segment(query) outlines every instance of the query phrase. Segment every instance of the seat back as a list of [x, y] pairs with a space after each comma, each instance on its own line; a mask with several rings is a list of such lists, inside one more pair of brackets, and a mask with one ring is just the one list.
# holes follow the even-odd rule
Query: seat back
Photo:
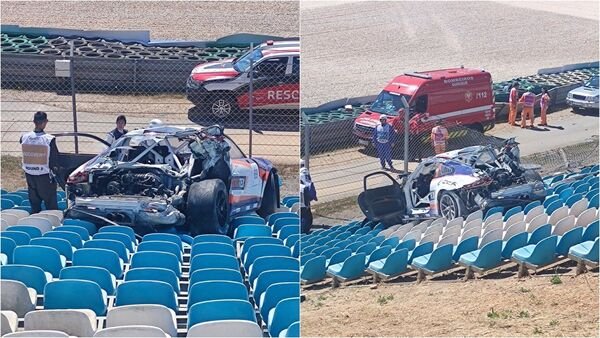
[[481, 229], [478, 227], [471, 227], [471, 228], [463, 232], [462, 236], [461, 237], [461, 241], [468, 238], [473, 237], [480, 237], [481, 233]]
[[192, 306], [194, 304], [205, 301], [231, 299], [248, 300], [248, 293], [245, 285], [239, 282], [229, 281], [204, 281], [202, 282], [197, 282], [191, 286], [188, 296], [188, 306]]
[[582, 241], [591, 241], [595, 239], [595, 238], [599, 236], [599, 220], [596, 220], [590, 224], [586, 227], [584, 229], [583, 238], [582, 236]]
[[473, 228], [477, 228], [481, 230], [483, 226], [483, 222], [481, 218], [477, 218], [468, 222], [463, 229], [463, 233]]
[[597, 210], [594, 208], [589, 208], [584, 211], [577, 217], [576, 226], [579, 226], [586, 227], [594, 221], [597, 220]]
[[529, 237], [528, 244], [536, 244], [543, 239], [548, 237], [551, 235], [552, 227], [550, 224], [546, 224], [536, 228], [530, 235]]
[[438, 242], [440, 237], [440, 234], [441, 233], [433, 231], [435, 232], [431, 232], [425, 235], [421, 238], [420, 243], [432, 242], [434, 244]]
[[110, 232], [113, 233], [121, 233], [127, 235], [134, 244], [138, 242], [137, 241], [134, 230], [130, 227], [127, 226], [113, 225], [102, 226], [98, 231], [100, 233]]
[[[181, 263], [183, 260], [182, 252], [177, 244], [169, 241], [156, 241], [144, 241], [140, 243], [137, 249], [138, 254], [140, 252], [151, 251], [169, 253], [175, 256]], [[230, 246], [230, 248], [234, 248]]]
[[452, 265], [452, 261], [453, 247], [450, 243], [445, 245], [441, 246], [432, 251], [426, 264], [424, 267], [429, 270], [436, 272], [441, 271], [446, 269]]
[[77, 233], [81, 238], [82, 240], [86, 241], [90, 239], [89, 233], [87, 229], [81, 226], [71, 225], [63, 225], [58, 227], [55, 229], [62, 231], [68, 231]]
[[465, 224], [469, 224], [468, 223], [478, 219], [482, 221], [483, 223], [483, 213], [481, 210], [477, 210], [468, 215], [466, 219], [465, 220]]
[[272, 228], [272, 233], [276, 233], [281, 230], [284, 226], [291, 225], [300, 225], [300, 218], [298, 217], [283, 217], [285, 218], [280, 218], [275, 221]]
[[561, 236], [567, 232], [575, 227], [575, 216], [570, 215], [572, 216], [567, 216], [562, 219], [556, 223], [556, 225], [553, 230], [552, 234], [555, 235]]
[[532, 233], [539, 227], [543, 225], [548, 224], [548, 216], [544, 213], [541, 214], [533, 218], [528, 224], [527, 228], [527, 232]]
[[119, 279], [123, 273], [123, 269], [122, 262], [114, 251], [105, 249], [91, 248], [81, 248], [83, 249], [76, 250], [73, 255], [72, 266], [94, 266], [103, 268], [109, 271], [114, 276]]
[[18, 221], [17, 225], [26, 225], [33, 226], [39, 229], [41, 232], [43, 234], [52, 230], [52, 223], [48, 220], [45, 218], [37, 216], [30, 216], [23, 218]]
[[571, 229], [565, 233], [560, 238], [557, 243], [556, 250], [556, 254], [559, 256], [567, 256], [570, 248], [575, 245], [576, 245], [582, 242], [583, 227], [577, 227], [572, 229]]
[[21, 231], [3, 231], [1, 232], [0, 233], [0, 237], [4, 238], [8, 238], [14, 241], [17, 246], [26, 245], [30, 244], [31, 236], [25, 232]]
[[198, 235], [193, 239], [192, 246], [199, 243], [214, 242], [228, 244], [233, 245], [233, 242], [231, 238], [227, 236], [223, 235], [215, 234], [205, 234], [203, 235]]
[[19, 231], [27, 233], [32, 239], [34, 238], [38, 238], [42, 236], [42, 233], [39, 228], [36, 227], [31, 225], [13, 225], [15, 226], [10, 226], [6, 228], [6, 231]]
[[231, 220], [230, 221], [230, 226], [237, 227], [244, 224], [266, 225], [265, 220], [258, 216], [238, 216]]
[[254, 297], [256, 303], [261, 306], [260, 300], [262, 295], [270, 285], [278, 283], [295, 283], [299, 280], [300, 276], [298, 271], [288, 270], [269, 270], [261, 273], [255, 280], [253, 289], [254, 291], [253, 297]]
[[526, 232], [526, 225], [524, 221], [520, 221], [520, 222], [514, 224], [509, 228], [506, 231], [503, 237], [503, 240], [506, 241], [514, 235], [518, 233]]
[[31, 311], [25, 315], [25, 323], [22, 337], [92, 337], [97, 327], [97, 321], [96, 314], [91, 309], [56, 309], [46, 310], [41, 310]]
[[82, 248], [83, 244], [83, 242], [81, 238], [77, 233], [70, 231], [54, 230], [43, 234], [43, 237], [46, 237], [59, 238], [67, 240], [74, 248], [78, 249]]
[[494, 221], [498, 220], [502, 220], [503, 216], [502, 213], [504, 208], [500, 207], [495, 207], [488, 210], [488, 211], [484, 220], [484, 224], [487, 224]]
[[556, 226], [559, 221], [568, 216], [568, 207], [566, 206], [562, 206], [554, 211], [551, 215], [548, 222], [549, 223], [554, 226]]
[[578, 217], [582, 212], [586, 210], [589, 202], [586, 198], [582, 198], [571, 206], [569, 210], [569, 215], [574, 215], [572, 216]]
[[77, 219], [73, 219], [65, 218], [67, 219], [63, 219], [62, 224], [64, 225], [68, 225], [79, 226], [85, 228], [88, 232], [90, 236], [91, 236], [97, 233], [97, 227], [93, 223], [86, 221]]
[[14, 250], [17, 246], [14, 240], [10, 238], [6, 237], [0, 237], [0, 249], [1, 253], [6, 255], [7, 257], [7, 264], [11, 264], [13, 262], [13, 258]]
[[167, 233], [149, 233], [151, 234], [144, 235], [142, 239], [142, 242], [153, 241], [161, 241], [170, 242], [177, 245], [180, 251], [183, 251], [183, 243], [180, 237], [176, 235]]
[[526, 213], [525, 220], [526, 223], [530, 223], [535, 217], [544, 213], [544, 207], [541, 205], [539, 205], [532, 208]]
[[557, 210], [563, 206], [563, 204], [562, 200], [559, 199], [551, 203], [546, 209], [546, 214], [551, 215]]
[[256, 318], [253, 307], [248, 301], [238, 300], [216, 300], [214, 301], [207, 301], [194, 304], [188, 311], [188, 320], [187, 327], [191, 328], [196, 324], [215, 321], [228, 320], [244, 320], [252, 322], [256, 322]]
[[64, 266], [59, 253], [56, 249], [50, 247], [35, 245], [24, 245], [22, 246], [17, 246], [14, 251], [13, 260], [15, 264], [19, 264], [36, 266], [47, 272], [49, 272], [53, 277], [58, 278], [60, 271]]
[[133, 305], [128, 305], [111, 308], [108, 312], [106, 318], [106, 327], [110, 328], [128, 325], [151, 325], [159, 328], [172, 337], [177, 337], [177, 325], [175, 312], [169, 308], [165, 306], [157, 304], [135, 304]]
[[528, 244], [528, 233], [523, 230], [523, 231], [515, 233], [509, 237], [505, 237], [505, 243], [504, 247], [502, 251], [502, 256], [506, 259], [510, 259], [514, 250], [524, 247]]
[[368, 258], [366, 262], [365, 266], [367, 266], [372, 262], [378, 260], [383, 259], [389, 256], [392, 252], [393, 247], [391, 246], [382, 246], [373, 251], [367, 258]]
[[472, 251], [477, 250], [479, 241], [479, 237], [475, 236], [471, 236], [473, 237], [466, 238], [460, 241], [458, 245], [454, 248], [453, 254], [451, 254], [451, 258], [455, 261], [459, 261], [458, 260], [462, 254]]
[[365, 243], [365, 244], [361, 246], [357, 249], [356, 253], [363, 253], [366, 255], [370, 255], [377, 247], [378, 246], [374, 243]]
[[94, 334], [93, 338], [102, 337], [161, 337], [166, 338], [170, 337], [162, 330], [154, 326], [146, 325], [129, 325], [127, 326], [123, 326], [101, 329], [100, 329]]
[[351, 256], [353, 252], [351, 249], [342, 249], [344, 250], [340, 250], [333, 254], [329, 261], [327, 265], [330, 266], [336, 264], [338, 264], [344, 262], [347, 258]]
[[511, 215], [505, 222], [504, 226], [504, 230], [506, 230], [511, 226], [514, 224], [515, 224], [524, 220], [524, 212], [523, 214], [522, 210]]
[[536, 201], [531, 202], [526, 205], [523, 209], [523, 211], [526, 215], [533, 209], [539, 206], [541, 206], [541, 202], [536, 200]]
[[298, 282], [282, 282], [270, 285], [261, 296], [260, 305], [261, 303], [260, 312], [262, 317], [266, 320], [269, 318], [269, 311], [275, 307], [281, 300], [289, 298], [300, 297], [300, 288]]
[[409, 257], [408, 264], [411, 264], [413, 259], [430, 253], [433, 251], [433, 243], [431, 242], [427, 242], [429, 243], [424, 243], [417, 246], [410, 252]]
[[557, 235], [553, 235], [542, 240], [535, 246], [531, 255], [528, 260], [528, 262], [537, 265], [544, 265], [552, 262], [555, 256], [555, 253], [557, 241]]
[[381, 272], [387, 275], [395, 275], [404, 271], [405, 272], [408, 262], [409, 249], [403, 248], [393, 252], [387, 257], [381, 270]]
[[279, 337], [280, 333], [289, 326], [293, 323], [299, 321], [300, 317], [300, 301], [299, 297], [292, 297], [280, 301], [275, 307], [272, 317], [269, 317], [269, 331], [272, 337]]
[[[459, 237], [459, 233], [455, 232], [453, 232], [441, 238], [437, 244], [438, 247], [444, 245], [449, 244], [456, 245], [458, 242]], [[412, 249], [413, 248], [409, 249], [412, 250]]]
[[45, 285], [52, 280], [52, 276], [40, 268], [35, 266], [16, 264], [8, 264], [10, 265], [0, 266], [0, 274], [4, 280], [13, 280], [18, 281], [26, 285], [27, 287], [35, 289], [38, 294], [43, 294]]
[[[228, 336], [235, 337], [262, 337], [263, 331], [256, 322], [245, 320], [218, 320], [195, 324], [188, 330], [187, 337], [216, 337], [224, 332], [227, 332]], [[299, 333], [288, 337], [300, 337]], [[287, 332], [290, 332], [289, 328]]]
[[495, 229], [497, 230], [492, 230], [487, 232], [483, 235], [479, 244], [479, 248], [481, 248], [488, 243], [498, 240], [502, 240], [503, 234], [503, 233], [502, 229]]
[[473, 264], [474, 266], [486, 268], [494, 267], [500, 264], [502, 260], [502, 240], [496, 240], [491, 242], [490, 242], [483, 246], [480, 251], [479, 254]]
[[102, 316], [106, 313], [107, 305], [106, 295], [102, 291], [99, 285], [94, 282], [86, 280], [59, 280], [46, 283], [44, 295], [44, 309], [90, 309], [98, 316]]
[[73, 253], [73, 249], [71, 245], [67, 240], [59, 238], [44, 237], [42, 238], [33, 238], [30, 243], [32, 245], [36, 245], [50, 247], [56, 249], [60, 255], [64, 256], [67, 260], [71, 260]]
[[250, 267], [249, 272], [249, 281], [252, 285], [255, 280], [262, 272], [270, 270], [290, 270], [299, 271], [299, 260], [291, 257], [273, 256], [264, 256], [256, 259]]
[[[133, 255], [131, 261], [131, 268], [140, 268], [149, 267], [164, 268], [173, 271], [178, 278], [181, 276], [182, 271], [180, 263], [179, 258], [172, 253], [156, 251], [141, 251], [143, 252], [138, 252]], [[166, 242], [163, 243], [168, 244], [175, 246], [174, 244]]]
[[174, 311], [177, 311], [177, 298], [172, 286], [165, 282], [160, 281], [138, 280], [133, 281], [127, 281], [117, 286], [115, 302], [115, 306], [138, 304], [157, 304], [162, 305]]
[[123, 243], [115, 240], [103, 239], [94, 239], [85, 242], [83, 246], [85, 248], [93, 248], [104, 249], [112, 251], [116, 253], [124, 262], [129, 263], [129, 252]]
[[265, 256], [287, 256], [292, 257], [291, 252], [289, 248], [283, 245], [267, 244], [259, 244], [251, 247], [248, 251], [244, 260], [244, 267], [248, 270], [250, 266], [257, 258]]
[[97, 283], [103, 291], [104, 290], [108, 295], [114, 295], [115, 289], [115, 281], [114, 276], [111, 275], [109, 271], [104, 268], [88, 266], [70, 266], [62, 269], [59, 276], [60, 280], [85, 280]]
[[234, 239], [237, 240], [244, 239], [250, 237], [272, 237], [271, 227], [264, 225], [241, 225], [235, 229], [234, 235]]
[[142, 268], [135, 268], [129, 269], [125, 275], [124, 280], [125, 281], [147, 280], [154, 281], [161, 281], [166, 283], [170, 285], [175, 293], [178, 294], [180, 293], [179, 280], [175, 273], [171, 269], [148, 267]]

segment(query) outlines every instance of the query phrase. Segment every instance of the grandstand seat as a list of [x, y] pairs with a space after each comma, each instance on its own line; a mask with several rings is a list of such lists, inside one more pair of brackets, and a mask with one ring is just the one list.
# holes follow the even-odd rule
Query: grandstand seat
[[177, 312], [177, 298], [172, 286], [166, 282], [145, 280], [135, 280], [133, 281], [128, 281], [118, 285], [116, 293], [115, 306], [138, 304], [158, 304], [163, 305]]
[[233, 246], [229, 244], [220, 243], [216, 242], [207, 242], [203, 243], [199, 243], [194, 245], [191, 250], [191, 257], [200, 254], [222, 254], [231, 256], [235, 256], [235, 250]]
[[71, 219], [67, 218], [63, 220], [62, 224], [65, 225], [79, 226], [84, 228], [88, 231], [89, 235], [93, 235], [97, 233], [97, 226], [92, 223], [87, 221], [76, 219]]
[[277, 212], [268, 216], [266, 220], [266, 224], [270, 226], [274, 225], [274, 224], [278, 219], [285, 218], [296, 218], [300, 217], [296, 213], [292, 212]]
[[129, 236], [123, 233], [109, 232], [99, 232], [94, 235], [93, 235], [92, 239], [105, 239], [118, 241], [122, 243], [126, 247], [129, 252], [134, 252], [135, 248], [134, 245]]
[[67, 225], [63, 225], [61, 226], [56, 228], [56, 230], [61, 231], [74, 232], [78, 234], [84, 242], [90, 239], [89, 233], [88, 232], [86, 228], [79, 226]]
[[43, 211], [34, 215], [31, 215], [39, 218], [44, 219], [49, 222], [50, 222], [52, 228], [57, 227], [61, 225], [61, 218], [58, 216], [51, 213], [48, 213], [48, 210], [43, 210]]
[[45, 287], [44, 298], [44, 309], [90, 309], [98, 316], [102, 316], [106, 313], [107, 305], [107, 295], [105, 291], [101, 289], [97, 283], [86, 280], [58, 280], [47, 283]]
[[[38, 330], [53, 330], [48, 332], [63, 332], [65, 336], [86, 337], [92, 337], [97, 328], [97, 324], [96, 313], [89, 309], [43, 309], [29, 312], [25, 317], [24, 325], [26, 332], [34, 332]], [[55, 335], [54, 337], [64, 337]], [[42, 337], [46, 337], [45, 333]]]
[[519, 265], [519, 277], [525, 276], [527, 268], [536, 268], [550, 263], [554, 260], [557, 241], [557, 236], [553, 235], [542, 240], [536, 244], [532, 244], [515, 250], [512, 255], [512, 260]]
[[467, 268], [465, 278], [471, 278], [471, 271], [482, 273], [498, 266], [503, 262], [502, 251], [502, 240], [497, 240], [486, 244], [480, 249], [462, 254], [458, 261], [459, 264]]
[[578, 274], [584, 271], [586, 266], [593, 268], [598, 267], [599, 259], [599, 239], [597, 236], [594, 241], [586, 241], [576, 245], [572, 246], [569, 250], [568, 257], [574, 261], [578, 263], [577, 274]]
[[66, 262], [65, 257], [60, 255], [56, 249], [44, 246], [32, 245], [24, 245], [22, 246], [17, 246], [14, 251], [13, 262], [17, 264], [36, 266], [49, 273], [54, 277], [57, 278], [61, 269], [65, 266]]
[[479, 248], [481, 248], [488, 243], [497, 240], [502, 240], [503, 236], [503, 232], [502, 229], [497, 229], [486, 232], [481, 239], [479, 244]]
[[249, 237], [272, 237], [271, 227], [264, 225], [242, 225], [235, 229], [234, 236], [234, 240], [243, 240]]
[[519, 221], [521, 222], [516, 223], [511, 226], [505, 231], [503, 236], [503, 240], [506, 241], [511, 237], [517, 233], [526, 232], [526, 225], [524, 221]]
[[485, 219], [483, 228], [486, 228], [491, 224], [495, 222], [500, 221], [502, 224], [503, 222], [503, 217], [501, 212], [498, 212], [491, 215], [487, 218]]
[[[29, 206], [15, 206], [14, 209], [10, 209], [8, 210], [13, 210], [15, 209], [24, 211], [28, 213], [29, 214], [31, 214], [32, 210], [33, 209]], [[2, 210], [4, 210], [3, 208]]]
[[[218, 320], [195, 324], [188, 330], [187, 337], [254, 337], [259, 338], [264, 336], [262, 330], [255, 321], [243, 320]], [[298, 335], [292, 337], [300, 337]]]
[[269, 270], [261, 273], [255, 281], [253, 285], [253, 297], [256, 303], [260, 309], [261, 303], [261, 297], [262, 295], [270, 285], [278, 283], [297, 283], [300, 276], [298, 271], [288, 270]]
[[[457, 245], [458, 244], [459, 234], [458, 232], [453, 232], [441, 238], [435, 246], [438, 247], [447, 244]], [[413, 247], [408, 249], [410, 250], [414, 249], [414, 245]]]
[[240, 216], [235, 218], [230, 221], [230, 226], [231, 226], [235, 228], [241, 225], [245, 224], [266, 225], [265, 221], [263, 218], [256, 216]]
[[134, 268], [127, 271], [124, 278], [124, 281], [142, 280], [159, 281], [165, 282], [172, 286], [173, 289], [176, 294], [180, 294], [179, 280], [173, 271], [168, 269], [162, 268], [152, 268], [146, 267], [144, 268]]
[[584, 231], [582, 237], [582, 241], [592, 241], [597, 237], [599, 236], [599, 225], [600, 222], [597, 218], [595, 221], [591, 223], [586, 227], [585, 226]]
[[199, 269], [192, 272], [189, 281], [189, 286], [193, 285], [198, 282], [218, 280], [231, 281], [243, 283], [243, 278], [239, 270], [228, 269], [220, 268], [209, 268], [207, 269]]
[[18, 326], [18, 317], [15, 312], [6, 310], [2, 310], [0, 313], [0, 335], [4, 337], [5, 335], [16, 331]]
[[385, 280], [395, 277], [407, 271], [408, 257], [408, 249], [403, 248], [392, 252], [388, 257], [373, 262], [369, 264], [367, 271], [373, 274], [375, 282], [377, 278]]
[[327, 270], [327, 274], [333, 278], [334, 287], [341, 282], [345, 282], [351, 280], [356, 279], [362, 276], [364, 272], [365, 266], [366, 253], [356, 253], [345, 259], [343, 263], [334, 264], [329, 266]]
[[295, 234], [288, 236], [284, 241], [284, 245], [290, 248], [292, 248], [300, 239], [300, 234]]
[[272, 284], [261, 294], [260, 299], [260, 313], [263, 320], [266, 324], [269, 317], [269, 313], [281, 300], [300, 296], [299, 284], [295, 281], [293, 282], [281, 282]]
[[534, 218], [540, 215], [544, 214], [544, 207], [541, 205], [539, 205], [531, 209], [526, 213], [525, 222], [527, 223], [531, 222]]
[[211, 322], [226, 320], [244, 320], [252, 322], [256, 322], [256, 317], [252, 305], [246, 300], [213, 300], [194, 304], [188, 311], [188, 322], [187, 327], [191, 328], [195, 325], [200, 323]]
[[104, 226], [99, 229], [98, 232], [101, 233], [109, 232], [116, 233], [121, 233], [126, 235], [129, 237], [133, 244], [137, 245], [137, 240], [135, 234], [135, 233], [132, 228], [127, 226], [113, 225], [107, 225], [109, 226]]
[[231, 299], [248, 300], [248, 292], [246, 286], [240, 282], [226, 281], [204, 281], [202, 282], [197, 282], [191, 286], [188, 292], [188, 307], [200, 302], [215, 300]]
[[564, 202], [565, 202], [573, 195], [574, 191], [574, 189], [569, 187], [559, 192], [559, 198]]
[[299, 297], [290, 298], [284, 299], [277, 303], [274, 309], [272, 309], [268, 315], [268, 325], [269, 331], [272, 337], [279, 337], [281, 332], [293, 323], [300, 320], [300, 302]]
[[589, 208], [594, 208], [598, 209], [600, 206], [600, 202], [599, 198], [600, 194], [596, 193], [598, 194], [593, 195], [589, 200], [589, 204], [588, 205]]
[[505, 259], [510, 259], [514, 250], [521, 248], [528, 245], [528, 233], [523, 230], [523, 231], [518, 232], [509, 237], [505, 237], [505, 241], [502, 244], [502, 257]]
[[89, 248], [104, 249], [115, 252], [119, 257], [122, 260], [126, 263], [130, 262], [129, 261], [129, 252], [123, 243], [119, 241], [106, 239], [93, 239], [84, 243], [83, 248]]
[[365, 267], [368, 267], [371, 262], [386, 258], [386, 257], [390, 255], [393, 249], [393, 247], [388, 245], [389, 246], [383, 246], [379, 247], [371, 252], [366, 258], [365, 261]]
[[37, 216], [38, 215], [32, 215], [27, 217], [23, 218], [18, 221], [17, 225], [25, 225], [32, 226], [38, 228], [41, 232], [43, 234], [52, 230], [53, 226], [51, 222], [45, 218]]
[[520, 222], [524, 221], [525, 216], [523, 212], [522, 211], [518, 211], [520, 212], [513, 213], [505, 222], [503, 229], [506, 230], [511, 226]]
[[116, 281], [115, 277], [107, 270], [105, 268], [92, 266], [71, 266], [63, 268], [60, 272], [59, 280], [85, 280], [97, 283], [101, 289], [105, 291], [107, 295], [114, 296]]
[[485, 215], [484, 221], [485, 220], [486, 220], [491, 216], [497, 213], [501, 213], [504, 211], [503, 207], [493, 207], [489, 209], [488, 209]]
[[299, 271], [299, 260], [294, 258], [289, 257], [273, 256], [264, 256], [256, 259], [250, 267], [248, 277], [249, 282], [253, 284], [256, 279], [262, 272], [270, 270], [290, 270]]
[[536, 207], [541, 206], [541, 202], [539, 201], [534, 201], [529, 203], [523, 208], [523, 212], [526, 214], [528, 214], [532, 209]]
[[472, 251], [477, 250], [479, 241], [479, 237], [473, 236], [475, 237], [470, 237], [465, 239], [458, 243], [458, 245], [453, 247], [452, 260], [456, 262], [457, 262], [462, 254]]
[[411, 266], [419, 272], [419, 276], [417, 279], [420, 283], [424, 278], [425, 274], [433, 275], [433, 274], [444, 271], [450, 268], [453, 264], [452, 255], [453, 247], [450, 243], [437, 248], [430, 253], [415, 258], [412, 263]]
[[594, 221], [598, 219], [597, 214], [597, 210], [593, 208], [589, 208], [584, 211], [577, 217], [576, 226], [579, 226], [586, 227]]
[[245, 269], [248, 270], [250, 266], [257, 258], [265, 256], [285, 256], [292, 257], [291, 252], [289, 248], [283, 245], [267, 244], [258, 244], [251, 247], [248, 251], [243, 262]]
[[207, 234], [203, 235], [199, 235], [195, 237], [194, 237], [193, 241], [192, 246], [198, 244], [198, 243], [213, 242], [223, 243], [233, 245], [233, 242], [231, 238], [227, 236], [223, 235], [211, 234]]
[[581, 213], [587, 209], [589, 202], [585, 197], [578, 201], [573, 204], [569, 209], [569, 215], [574, 215], [572, 216], [578, 217]]
[[72, 266], [94, 266], [104, 268], [110, 272], [115, 278], [120, 279], [123, 274], [123, 262], [115, 252], [107, 249], [89, 248], [83, 248], [75, 251], [73, 255]]
[[25, 225], [14, 225], [6, 228], [6, 231], [19, 231], [27, 233], [30, 237], [31, 238], [37, 238], [42, 236], [42, 233], [39, 228], [33, 226]]
[[464, 231], [460, 238], [461, 238], [461, 241], [465, 240], [472, 237], [476, 237], [479, 238], [481, 234], [481, 229], [478, 227], [473, 227], [469, 229], [465, 231]]
[[0, 267], [0, 274], [3, 278], [1, 279], [18, 281], [24, 284], [29, 288], [33, 288], [37, 294], [43, 294], [45, 285], [52, 280], [52, 275], [38, 267], [29, 265], [14, 264], [10, 264], [5, 266]]
[[431, 253], [433, 250], [433, 242], [429, 242], [427, 243], [420, 244], [410, 251], [409, 252], [408, 264], [412, 264], [412, 262], [414, 258], [419, 257], [423, 255]]
[[15, 205], [20, 205], [24, 199], [21, 195], [9, 193], [4, 193], [6, 194], [2, 194], [1, 197], [2, 199], [6, 199], [11, 200], [14, 204]]
[[400, 243], [400, 239], [396, 237], [391, 237], [387, 238], [379, 244], [379, 247], [387, 246], [391, 246], [394, 248]]
[[[16, 225], [19, 219], [19, 217], [15, 215], [4, 212], [0, 213], [0, 218], [2, 221], [2, 231], [3, 231], [9, 226]], [[587, 208], [587, 203], [586, 206]]]
[[512, 216], [521, 212], [522, 212], [522, 207], [520, 206], [515, 206], [506, 211], [503, 216], [503, 221], [505, 221], [505, 222]]
[[0, 237], [0, 251], [1, 253], [6, 255], [7, 261], [6, 263], [9, 264], [13, 263], [13, 258], [14, 250], [17, 246], [16, 242], [12, 239], [7, 237]]
[[550, 215], [555, 211], [561, 207], [563, 206], [563, 201], [559, 199], [549, 204], [546, 208], [546, 214]]
[[[589, 200], [594, 196], [600, 193], [600, 189], [596, 184], [595, 188], [591, 188], [593, 189], [586, 193], [585, 198], [587, 198]], [[15, 210], [9, 210], [6, 212], [12, 212]]]
[[351, 256], [353, 252], [351, 251], [353, 250], [345, 248], [347, 249], [340, 250], [336, 248], [337, 251], [328, 259], [326, 261], [326, 266], [328, 267], [332, 265], [341, 263], [346, 259]]
[[95, 338], [98, 337], [160, 337], [169, 338], [171, 337], [158, 327], [147, 325], [128, 325], [126, 326], [121, 326], [109, 328], [101, 329], [96, 332], [93, 337]]
[[[133, 255], [131, 261], [130, 268], [139, 268], [150, 267], [165, 268], [170, 270], [174, 272], [178, 278], [181, 277], [182, 269], [178, 257], [173, 254], [165, 252], [153, 251], [144, 251], [142, 252], [138, 252]], [[175, 245], [171, 243], [165, 242], [165, 244]]]
[[561, 206], [553, 211], [550, 215], [548, 222], [553, 225], [553, 226], [557, 224], [558, 222], [559, 221], [568, 216], [568, 207], [566, 206]]
[[288, 237], [292, 235], [299, 234], [300, 232], [300, 226], [298, 225], [284, 225], [277, 233], [277, 238], [284, 240]]
[[2, 198], [0, 199], [1, 203], [0, 210], [2, 210], [11, 209], [15, 207], [15, 203], [12, 200], [4, 198]]
[[273, 223], [272, 228], [272, 233], [276, 233], [280, 230], [285, 226], [290, 225], [300, 225], [300, 218], [296, 216], [297, 217], [289, 217], [279, 218]]
[[32, 288], [28, 288], [25, 284], [20, 281], [14, 280], [2, 279], [0, 282], [0, 295], [1, 309], [15, 312], [19, 318], [22, 318], [26, 313], [35, 309], [37, 298], [37, 292]]
[[326, 262], [326, 256], [316, 256], [305, 263], [300, 269], [300, 281], [304, 284], [308, 284], [317, 282], [323, 280], [326, 276], [326, 269], [327, 271]]
[[64, 239], [70, 242], [71, 246], [77, 249], [82, 248], [83, 244], [83, 242], [81, 238], [77, 233], [71, 231], [67, 231], [55, 230], [54, 231], [50, 231], [44, 234], [43, 233], [43, 237], [59, 238]]
[[548, 216], [544, 213], [541, 214], [533, 218], [528, 224], [527, 228], [527, 232], [531, 233], [537, 229], [537, 228], [546, 224], [548, 224]]
[[138, 245], [137, 249], [137, 253], [151, 251], [169, 253], [175, 256], [181, 263], [183, 260], [182, 252], [177, 244], [171, 242], [165, 241], [156, 241], [144, 241]]
[[8, 238], [14, 241], [16, 245], [16, 246], [27, 245], [30, 243], [31, 237], [27, 233], [20, 231], [3, 231], [1, 232], [0, 233], [0, 237], [4, 238]]
[[175, 312], [171, 309], [165, 306], [157, 304], [136, 304], [132, 305], [126, 305], [115, 307], [109, 309], [106, 318], [106, 326], [107, 328], [131, 325], [151, 325], [159, 328], [170, 336], [173, 337], [177, 337], [177, 325]]
[[176, 244], [179, 248], [180, 251], [183, 251], [183, 243], [180, 237], [176, 235], [167, 233], [151, 233], [143, 236], [142, 241], [142, 242], [153, 241], [163, 241], [170, 242]]
[[56, 249], [60, 255], [64, 256], [67, 261], [71, 261], [73, 253], [73, 248], [67, 240], [59, 238], [43, 237], [39, 238], [34, 238], [30, 241], [30, 245], [36, 245], [50, 247]]
[[228, 255], [218, 254], [197, 254], [191, 259], [190, 270], [190, 274], [199, 269], [216, 268], [223, 268], [228, 269], [239, 270], [239, 264], [236, 258], [232, 256]]

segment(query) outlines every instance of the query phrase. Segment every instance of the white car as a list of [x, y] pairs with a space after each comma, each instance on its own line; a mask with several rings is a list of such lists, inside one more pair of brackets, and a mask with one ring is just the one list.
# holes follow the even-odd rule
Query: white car
[[568, 105], [575, 109], [599, 109], [600, 96], [599, 83], [599, 76], [593, 76], [582, 86], [574, 89], [569, 92], [566, 100]]

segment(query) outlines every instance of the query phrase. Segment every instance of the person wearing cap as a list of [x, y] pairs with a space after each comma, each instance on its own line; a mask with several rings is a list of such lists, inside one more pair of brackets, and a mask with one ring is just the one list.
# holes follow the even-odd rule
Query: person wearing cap
[[317, 201], [317, 195], [314, 183], [312, 181], [308, 168], [305, 167], [305, 162], [301, 158], [300, 163], [300, 203], [301, 229], [302, 233], [308, 233], [313, 223], [313, 217], [310, 204], [313, 201]]
[[47, 210], [57, 210], [57, 185], [53, 171], [57, 167], [58, 149], [57, 149], [55, 137], [44, 132], [46, 126], [48, 121], [46, 112], [39, 111], [34, 114], [33, 122], [35, 126], [34, 130], [23, 134], [20, 139], [23, 154], [22, 161], [22, 167], [25, 173], [28, 190], [28, 195], [31, 206], [32, 214], [39, 213], [42, 209], [42, 201], [44, 202]]
[[383, 114], [380, 117], [380, 123], [375, 129], [373, 133], [373, 144], [375, 145], [381, 165], [381, 169], [385, 169], [386, 161], [392, 171], [394, 169], [392, 162], [392, 149], [393, 141], [395, 138], [395, 132], [393, 128], [387, 121], [387, 115]]
[[436, 126], [432, 127], [431, 136], [432, 144], [436, 155], [442, 153], [446, 152], [448, 136], [448, 129], [443, 126], [443, 122], [440, 118], [436, 122]]
[[126, 119], [125, 115], [119, 115], [116, 120], [116, 128], [111, 131], [107, 134], [106, 141], [111, 145], [117, 140], [124, 135], [128, 133], [128, 131], [125, 127], [127, 122]]

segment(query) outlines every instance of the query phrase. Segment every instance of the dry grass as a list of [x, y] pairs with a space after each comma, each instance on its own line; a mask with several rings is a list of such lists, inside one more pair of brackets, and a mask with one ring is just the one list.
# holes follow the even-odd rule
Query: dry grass
[[21, 167], [21, 158], [13, 156], [4, 155], [0, 157], [0, 187], [5, 190], [12, 191], [25, 187], [26, 185], [24, 173]]
[[339, 289], [325, 289], [304, 291], [308, 299], [301, 304], [302, 318], [302, 332], [304, 336], [538, 336], [598, 336], [598, 273], [588, 273], [578, 276], [560, 276], [562, 284], [553, 284], [549, 275], [520, 280], [511, 277], [500, 280], [489, 279], [461, 282], [428, 281], [418, 285], [413, 282], [383, 284], [374, 289], [367, 286], [350, 286]]

